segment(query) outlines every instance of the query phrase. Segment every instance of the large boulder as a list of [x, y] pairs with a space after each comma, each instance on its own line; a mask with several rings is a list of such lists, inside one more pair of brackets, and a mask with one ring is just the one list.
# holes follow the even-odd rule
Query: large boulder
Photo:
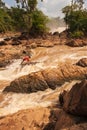
[[66, 95], [64, 98], [64, 101], [63, 108], [65, 111], [75, 115], [82, 116], [87, 116], [87, 80], [83, 80], [82, 82], [78, 83], [75, 84], [72, 88]]
[[87, 58], [83, 58], [79, 60], [79, 61], [75, 64], [83, 67], [87, 67]]
[[48, 69], [37, 72], [32, 73], [28, 75], [20, 77], [21, 78], [15, 79], [15, 80], [11, 82], [10, 86], [7, 86], [4, 90], [4, 91], [11, 92], [24, 93], [28, 93], [40, 91], [40, 90], [43, 91], [48, 88], [54, 89], [59, 86], [63, 84], [66, 81], [68, 81], [76, 79], [84, 79], [86, 74], [87, 68], [83, 68], [78, 66], [64, 64], [64, 65], [59, 67], [59, 68]]
[[30, 109], [26, 110], [22, 110], [18, 112], [7, 116], [1, 117], [0, 118], [0, 130], [43, 130], [44, 126], [48, 123], [49, 119], [49, 117], [48, 119], [50, 113], [50, 109], [49, 108], [45, 108], [39, 107], [41, 108]]
[[51, 111], [51, 113], [49, 119], [49, 123], [45, 126], [44, 130], [66, 130], [67, 128], [71, 128], [69, 127], [76, 125], [74, 124], [79, 124], [83, 122], [86, 122], [87, 120], [86, 118], [72, 115], [67, 113], [61, 109], [58, 109], [58, 107], [55, 111], [55, 109]]

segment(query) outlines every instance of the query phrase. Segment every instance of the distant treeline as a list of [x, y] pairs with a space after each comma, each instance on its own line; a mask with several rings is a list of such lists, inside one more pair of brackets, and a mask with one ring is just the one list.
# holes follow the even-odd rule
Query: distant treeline
[[[34, 33], [41, 34], [45, 33], [49, 30], [48, 29], [46, 26], [47, 20], [48, 22], [48, 17], [44, 15], [41, 11], [37, 10], [37, 9], [31, 14], [28, 14], [27, 11], [24, 10], [24, 9], [16, 7], [15, 8], [13, 7], [10, 9], [8, 9], [0, 8], [0, 32], [15, 31], [20, 31], [22, 32], [27, 31], [25, 32], [30, 31], [33, 35]], [[32, 19], [31, 19], [32, 21], [29, 21], [29, 17], [29, 15], [31, 15], [30, 17], [32, 17]], [[32, 24], [31, 28], [29, 30], [30, 24]]]

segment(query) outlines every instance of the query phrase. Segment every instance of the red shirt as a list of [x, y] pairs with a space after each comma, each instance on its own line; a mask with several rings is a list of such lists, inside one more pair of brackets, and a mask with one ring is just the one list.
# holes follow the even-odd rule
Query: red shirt
[[25, 56], [23, 59], [23, 61], [29, 61], [30, 60], [29, 56]]

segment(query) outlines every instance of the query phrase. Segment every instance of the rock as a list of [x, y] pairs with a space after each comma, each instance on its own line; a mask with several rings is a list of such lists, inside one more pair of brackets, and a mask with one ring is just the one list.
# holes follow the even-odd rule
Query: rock
[[81, 123], [77, 125], [75, 125], [66, 129], [67, 130], [87, 130], [87, 123]]
[[87, 58], [83, 58], [79, 60], [79, 61], [75, 64], [83, 67], [87, 67]]
[[3, 39], [6, 41], [9, 41], [13, 38], [11, 37], [7, 37]]
[[69, 36], [68, 32], [69, 33], [67, 29], [65, 30], [59, 34], [59, 37], [62, 38], [66, 39], [68, 35]]
[[74, 39], [70, 40], [70, 41], [65, 44], [72, 47], [82, 47], [87, 45], [87, 40], [79, 39]]
[[32, 73], [28, 75], [24, 76], [21, 77], [11, 82], [10, 86], [8, 86], [4, 89], [4, 93], [5, 91], [7, 92], [11, 92], [24, 93], [28, 93], [40, 91], [43, 91], [48, 88], [54, 89], [59, 86], [63, 84], [66, 81], [68, 81], [76, 79], [84, 79], [85, 77], [85, 73], [86, 75], [87, 68], [83, 68], [78, 66], [68, 65], [70, 64], [66, 65], [66, 64], [64, 65], [59, 68], [48, 69]]
[[59, 32], [54, 32], [53, 35], [55, 35], [59, 36]]
[[44, 130], [50, 130], [52, 127], [52, 130], [63, 130], [64, 129], [65, 130], [70, 127], [76, 124], [83, 123], [81, 122], [86, 122], [87, 120], [87, 119], [83, 117], [79, 117], [68, 114], [61, 109], [56, 108], [56, 111], [55, 109], [51, 111], [51, 113], [49, 119], [50, 120], [48, 124], [45, 126]]
[[19, 41], [16, 41], [12, 42], [12, 45], [18, 45], [22, 44], [21, 41], [17, 40]]
[[0, 46], [3, 46], [8, 44], [4, 41], [0, 41]]
[[65, 96], [67, 93], [68, 92], [64, 90], [63, 92], [59, 94], [59, 102], [62, 107], [64, 104], [64, 100]]
[[64, 99], [63, 109], [67, 112], [68, 112], [75, 115], [82, 116], [87, 116], [87, 80], [83, 80], [82, 82], [78, 83], [75, 84], [72, 88], [66, 95]]
[[33, 73], [29, 75], [21, 77], [21, 78], [14, 80], [16, 81], [11, 82], [10, 86], [6, 87], [7, 88], [3, 91], [6, 91], [11, 92], [9, 91], [20, 93], [20, 92], [23, 93], [28, 93], [35, 92], [41, 90], [42, 91], [48, 88], [48, 86], [41, 73], [42, 72], [37, 72], [39, 73]]
[[5, 67], [10, 64], [10, 60], [1, 60], [0, 63], [0, 67]]
[[0, 117], [0, 130], [43, 130], [44, 126], [48, 123], [49, 120], [50, 110], [49, 108], [41, 108], [43, 107], [39, 108], [41, 107], [37, 108], [25, 110], [22, 110], [18, 112], [4, 117]]

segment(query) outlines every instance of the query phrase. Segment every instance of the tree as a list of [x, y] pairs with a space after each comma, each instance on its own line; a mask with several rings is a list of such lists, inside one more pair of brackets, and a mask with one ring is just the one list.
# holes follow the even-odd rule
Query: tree
[[0, 32], [12, 31], [13, 30], [12, 23], [13, 21], [7, 11], [2, 8], [0, 10]]
[[[36, 9], [37, 4], [37, 0], [16, 0], [17, 4], [21, 4], [22, 8], [24, 8], [26, 10], [27, 14], [27, 16], [28, 16], [26, 20], [27, 20], [27, 22], [28, 24], [29, 22], [28, 27], [29, 32], [32, 26], [32, 14]], [[42, 1], [44, 0], [40, 0]]]
[[31, 34], [36, 35], [42, 35], [46, 33], [47, 33], [48, 29], [46, 25], [46, 24], [48, 21], [48, 17], [44, 15], [42, 11], [37, 10], [33, 12], [32, 17], [32, 27], [30, 31]]
[[87, 28], [87, 10], [83, 8], [84, 2], [83, 0], [72, 0], [71, 3], [71, 5], [67, 6], [62, 9], [62, 11], [65, 15], [64, 19], [67, 24], [68, 24], [68, 28], [72, 35], [75, 36], [79, 37], [80, 36], [86, 34]]
[[83, 9], [84, 1], [85, 0], [76, 0], [76, 2], [80, 11], [81, 10]]
[[0, 0], [0, 8], [1, 8], [5, 7], [5, 3], [3, 2], [1, 1], [3, 0]]

